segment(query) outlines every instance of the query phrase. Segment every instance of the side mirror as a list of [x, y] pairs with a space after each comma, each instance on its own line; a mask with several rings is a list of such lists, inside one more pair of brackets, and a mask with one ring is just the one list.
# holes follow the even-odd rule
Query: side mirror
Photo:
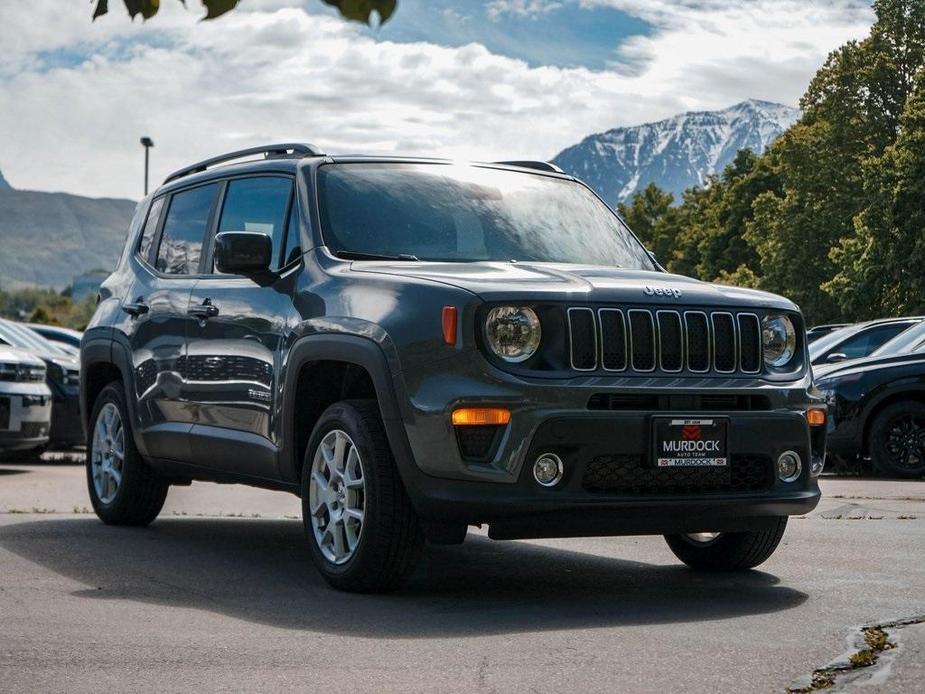
[[826, 359], [826, 363], [834, 363], [843, 361], [848, 359], [847, 354], [841, 353], [830, 353]]
[[271, 263], [272, 251], [272, 242], [268, 234], [240, 231], [230, 231], [217, 234], [215, 240], [215, 251], [214, 255], [216, 268], [220, 273], [250, 275], [268, 271]]

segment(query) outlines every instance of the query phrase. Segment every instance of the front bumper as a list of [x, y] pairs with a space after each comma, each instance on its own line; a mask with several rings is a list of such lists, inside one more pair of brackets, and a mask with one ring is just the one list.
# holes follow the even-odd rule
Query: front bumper
[[[825, 427], [810, 427], [805, 418], [806, 407], [822, 403], [809, 393], [809, 379], [781, 386], [754, 379], [615, 378], [588, 377], [555, 383], [525, 380], [475, 365], [470, 378], [420, 372], [404, 376], [411, 406], [389, 437], [406, 487], [418, 513], [426, 522], [488, 524], [492, 538], [550, 537], [749, 530], [764, 527], [778, 516], [806, 514], [816, 506], [821, 495], [816, 480], [810, 476], [811, 462], [825, 457]], [[652, 416], [728, 417], [728, 453], [735, 478], [737, 461], [748, 459], [761, 474], [749, 483], [718, 484], [700, 479], [673, 481], [651, 475]], [[460, 406], [502, 406], [513, 412], [489, 459], [477, 462], [467, 461], [460, 452], [449, 414]], [[658, 395], [666, 408], [594, 410], [588, 404], [596, 393]], [[566, 467], [562, 482], [550, 489], [538, 485], [532, 477], [532, 463], [543, 453], [556, 453]], [[695, 406], [703, 394], [753, 396], [762, 403], [757, 409], [707, 409]], [[779, 482], [774, 468], [779, 455], [792, 450], [802, 458], [803, 472], [795, 482]], [[607, 474], [624, 479], [631, 467], [631, 483], [607, 484]], [[465, 397], [441, 398], [447, 392], [468, 393]], [[598, 473], [607, 468], [603, 485]], [[465, 358], [452, 365], [458, 370]]]
[[44, 383], [15, 383], [5, 382], [0, 385], [0, 397], [4, 402], [0, 406], [4, 411], [0, 423], [0, 450], [27, 450], [48, 444], [52, 404], [50, 391]]
[[[556, 453], [564, 462], [565, 476], [555, 488], [544, 488], [534, 481], [530, 465], [524, 465], [515, 484], [440, 479], [424, 474], [418, 469], [403, 470], [403, 478], [418, 511], [426, 521], [490, 525], [490, 535], [498, 539], [750, 530], [765, 527], [774, 517], [805, 514], [815, 508], [820, 497], [817, 481], [809, 475], [810, 458], [824, 455], [802, 418], [795, 414], [729, 413], [730, 482], [720, 483], [703, 477], [717, 471], [710, 469], [656, 469], [648, 459], [650, 414], [609, 413], [595, 417], [560, 417], [545, 422], [529, 444], [525, 458], [531, 462], [544, 453]], [[779, 481], [774, 466], [780, 452], [795, 450], [804, 462], [802, 475], [792, 483]]]

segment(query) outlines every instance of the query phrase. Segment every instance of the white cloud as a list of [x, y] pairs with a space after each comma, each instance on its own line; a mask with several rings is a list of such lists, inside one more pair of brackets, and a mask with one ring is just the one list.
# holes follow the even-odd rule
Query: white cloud
[[490, 0], [486, 6], [486, 12], [490, 19], [494, 20], [506, 15], [521, 17], [535, 18], [539, 16], [550, 12], [563, 6], [563, 3], [555, 0]]
[[[691, 108], [721, 108], [749, 96], [794, 104], [827, 53], [846, 40], [867, 33], [871, 11], [854, 3], [830, 4], [769, 0], [744, 3], [710, 0], [704, 5], [636, 0], [580, 0], [586, 5], [608, 3], [644, 18], [656, 27], [650, 36], [632, 38], [621, 46], [613, 68], [605, 71], [530, 65], [492, 52], [477, 44], [451, 49], [428, 43], [393, 43], [368, 37], [355, 26], [328, 16], [310, 15], [285, 0], [250, 0], [246, 10], [214, 22], [199, 23], [196, 3], [188, 13], [167, 1], [158, 17], [146, 24], [127, 22], [117, 1], [110, 15], [91, 25], [85, 3], [48, 2], [0, 3], [0, 105], [0, 168], [15, 187], [134, 197], [140, 196], [141, 135], [150, 135], [156, 143], [151, 166], [154, 180], [193, 160], [233, 148], [269, 141], [309, 140], [332, 152], [395, 152], [477, 158], [549, 157], [593, 131], [660, 118]], [[72, 64], [74, 55], [88, 57]]]

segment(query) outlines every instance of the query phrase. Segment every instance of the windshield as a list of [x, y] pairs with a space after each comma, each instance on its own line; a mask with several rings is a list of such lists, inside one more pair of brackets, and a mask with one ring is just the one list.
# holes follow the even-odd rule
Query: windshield
[[893, 338], [871, 353], [871, 356], [881, 356], [906, 353], [919, 351], [925, 338], [925, 322], [921, 322]]
[[838, 344], [858, 331], [857, 327], [853, 325], [847, 327], [838, 329], [810, 343], [809, 347], [810, 359], [812, 360], [825, 353], [832, 347]]
[[480, 167], [431, 164], [359, 163], [322, 166], [319, 172], [319, 197], [325, 242], [335, 254], [356, 258], [381, 256], [410, 260], [471, 261], [522, 261], [579, 263], [649, 270], [656, 269], [644, 248], [604, 203], [580, 183], [556, 177]]

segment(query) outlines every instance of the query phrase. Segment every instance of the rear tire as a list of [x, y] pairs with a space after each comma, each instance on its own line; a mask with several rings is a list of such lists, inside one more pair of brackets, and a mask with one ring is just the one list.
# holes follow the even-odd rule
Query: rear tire
[[424, 540], [424, 533], [402, 483], [383, 428], [377, 403], [371, 400], [349, 400], [336, 403], [325, 410], [314, 427], [304, 458], [301, 485], [303, 521], [312, 560], [326, 581], [336, 589], [354, 592], [379, 592], [393, 590], [404, 584], [420, 556]]
[[158, 474], [143, 461], [134, 444], [130, 419], [120, 383], [112, 383], [103, 389], [93, 407], [88, 434], [86, 464], [88, 488], [92, 505], [97, 516], [106, 524], [136, 526], [148, 525], [157, 517], [164, 504], [169, 486]]
[[713, 538], [696, 539], [696, 535], [707, 535], [706, 533], [686, 535], [666, 535], [665, 539], [669, 547], [678, 559], [694, 569], [706, 571], [740, 571], [754, 568], [768, 559], [776, 549], [784, 533], [788, 518], [784, 516], [776, 519], [776, 523], [767, 530], [730, 533], [719, 533]]
[[874, 469], [881, 474], [903, 478], [921, 478], [925, 473], [925, 404], [915, 401], [905, 401], [891, 404], [876, 415], [870, 430], [870, 453]]

